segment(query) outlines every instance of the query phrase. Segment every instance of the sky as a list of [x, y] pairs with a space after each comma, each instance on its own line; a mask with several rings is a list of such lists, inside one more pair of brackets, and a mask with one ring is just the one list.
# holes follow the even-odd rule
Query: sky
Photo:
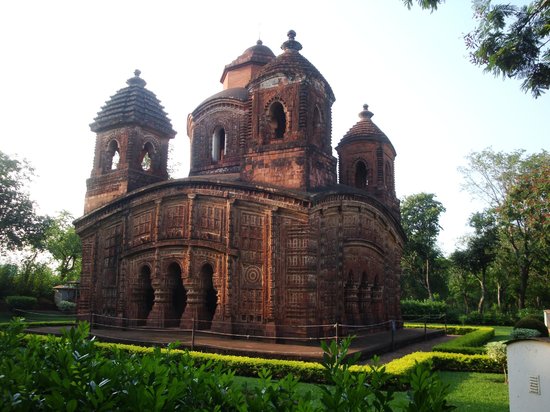
[[37, 174], [28, 188], [41, 213], [54, 214], [63, 209], [78, 217], [83, 214], [85, 183], [92, 169], [95, 136], [88, 127], [102, 106], [139, 68], [148, 87], [161, 101], [178, 134], [171, 144], [173, 161], [179, 164], [173, 177], [187, 177], [189, 162], [189, 139], [186, 133], [187, 115], [206, 98], [223, 89], [219, 81], [224, 67], [259, 39], [277, 55], [289, 29], [295, 30], [304, 56], [316, 66], [330, 84], [337, 98], [333, 108], [333, 147], [356, 122], [365, 102], [374, 114], [373, 121], [387, 134], [397, 152], [395, 167], [398, 198], [421, 192], [434, 193], [447, 210], [441, 218], [440, 246], [448, 255], [468, 230], [468, 216], [484, 207], [463, 190], [458, 166], [465, 166], [467, 154], [489, 147], [506, 153], [521, 148], [532, 154], [549, 148], [550, 93], [538, 99], [520, 90], [520, 81], [493, 77], [470, 63], [463, 36], [475, 27], [469, 0], [447, 1], [435, 12], [404, 8], [402, 0], [278, 1], [179, 1], [101, 0], [89, 1], [23, 0], [0, 2], [0, 151], [31, 163]]

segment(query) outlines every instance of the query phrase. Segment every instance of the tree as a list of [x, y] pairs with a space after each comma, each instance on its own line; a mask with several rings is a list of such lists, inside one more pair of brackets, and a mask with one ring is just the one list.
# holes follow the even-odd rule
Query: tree
[[[470, 58], [472, 63], [495, 75], [522, 80], [522, 90], [531, 92], [536, 99], [550, 87], [550, 0], [535, 0], [524, 6], [518, 6], [507, 4], [491, 4], [491, 0], [472, 0], [477, 27], [465, 36], [466, 47], [470, 50]], [[424, 9], [435, 10], [445, 0], [417, 0], [418, 5]], [[410, 9], [413, 4], [413, 0], [403, 0], [405, 5]]]
[[37, 214], [33, 203], [25, 189], [25, 184], [29, 182], [34, 171], [27, 162], [14, 159], [0, 151], [0, 253], [16, 250], [28, 245], [36, 247], [40, 247], [43, 241], [45, 231], [49, 224], [49, 218]]
[[525, 162], [526, 171], [517, 176], [514, 186], [510, 190], [499, 209], [504, 236], [515, 258], [520, 273], [519, 292], [519, 308], [524, 308], [528, 285], [528, 280], [532, 271], [540, 273], [548, 273], [550, 262], [548, 254], [550, 247], [550, 156], [546, 151], [541, 154], [530, 156]]
[[454, 252], [451, 258], [454, 264], [458, 267], [470, 273], [477, 281], [480, 287], [480, 296], [478, 304], [478, 313], [483, 314], [487, 291], [487, 277], [489, 267], [495, 259], [498, 242], [498, 229], [495, 215], [490, 211], [480, 213], [476, 213], [471, 216], [469, 224], [474, 229], [474, 233], [467, 238], [465, 250]]
[[73, 218], [71, 214], [66, 211], [61, 211], [57, 217], [53, 219], [51, 224], [46, 233], [46, 239], [45, 244], [47, 249], [58, 264], [57, 271], [61, 281], [77, 279], [80, 274], [81, 262], [81, 244], [79, 236], [76, 233], [72, 224]]
[[478, 153], [468, 155], [469, 165], [460, 169], [464, 177], [466, 189], [474, 196], [482, 200], [495, 211], [499, 229], [501, 261], [507, 261], [507, 269], [516, 271], [518, 282], [518, 305], [520, 309], [525, 307], [529, 279], [532, 273], [549, 273], [548, 249], [550, 244], [548, 232], [550, 228], [548, 194], [550, 190], [549, 176], [550, 170], [550, 154], [545, 151], [527, 156], [524, 151], [516, 151], [511, 153], [495, 152], [490, 148]]
[[403, 255], [403, 267], [406, 274], [417, 282], [427, 293], [429, 299], [433, 299], [433, 291], [431, 283], [431, 266], [441, 254], [436, 245], [438, 235], [441, 228], [439, 224], [440, 215], [446, 210], [441, 203], [435, 199], [435, 194], [419, 193], [404, 198], [401, 207], [402, 225], [407, 237]]

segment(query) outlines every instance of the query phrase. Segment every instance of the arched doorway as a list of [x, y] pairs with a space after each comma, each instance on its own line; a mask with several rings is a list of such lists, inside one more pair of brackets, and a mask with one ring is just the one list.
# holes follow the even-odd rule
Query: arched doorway
[[199, 327], [201, 329], [210, 329], [212, 320], [215, 314], [217, 306], [217, 292], [213, 284], [213, 269], [211, 265], [207, 263], [202, 266], [200, 274], [203, 305], [203, 311], [201, 311], [205, 318], [201, 320]]
[[143, 325], [152, 309], [154, 304], [154, 291], [151, 280], [151, 268], [147, 265], [143, 265], [139, 270], [137, 286], [135, 290], [137, 309], [136, 317], [138, 325]]
[[175, 326], [179, 325], [180, 319], [185, 309], [187, 301], [187, 294], [181, 278], [181, 268], [178, 263], [173, 262], [168, 267], [168, 283], [170, 287], [171, 297], [172, 311], [170, 311], [173, 315], [174, 319], [165, 319]]

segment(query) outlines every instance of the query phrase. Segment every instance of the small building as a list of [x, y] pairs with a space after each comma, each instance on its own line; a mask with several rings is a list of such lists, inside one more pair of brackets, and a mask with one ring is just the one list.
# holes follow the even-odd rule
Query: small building
[[533, 338], [535, 339], [517, 340], [509, 342], [507, 346], [507, 354], [509, 389], [510, 411], [513, 412], [541, 412], [550, 410], [550, 338]]
[[337, 144], [338, 160], [332, 154], [332, 105], [336, 98], [326, 78], [300, 53], [302, 47], [291, 30], [278, 56], [259, 41], [222, 69], [221, 91], [205, 99], [187, 117], [187, 131], [191, 145], [191, 166], [188, 178], [169, 180], [167, 170], [168, 146], [176, 134], [157, 96], [147, 89], [139, 71], [104, 106], [90, 126], [96, 137], [93, 167], [87, 186], [84, 215], [74, 223], [82, 241], [82, 270], [78, 314], [97, 314], [100, 321], [129, 326], [199, 328], [228, 333], [280, 337], [317, 337], [334, 334], [334, 323], [353, 326], [378, 324], [378, 328], [390, 328], [389, 320], [400, 322], [400, 263], [405, 235], [400, 224], [400, 207], [395, 193], [394, 166], [396, 152], [390, 140], [372, 121], [373, 114], [365, 104], [358, 120]]

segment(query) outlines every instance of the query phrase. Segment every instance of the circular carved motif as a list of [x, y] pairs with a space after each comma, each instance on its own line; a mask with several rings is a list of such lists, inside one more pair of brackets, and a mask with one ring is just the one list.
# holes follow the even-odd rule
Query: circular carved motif
[[245, 284], [250, 285], [259, 285], [261, 282], [261, 278], [262, 272], [260, 268], [256, 266], [247, 266], [244, 270], [243, 279]]

